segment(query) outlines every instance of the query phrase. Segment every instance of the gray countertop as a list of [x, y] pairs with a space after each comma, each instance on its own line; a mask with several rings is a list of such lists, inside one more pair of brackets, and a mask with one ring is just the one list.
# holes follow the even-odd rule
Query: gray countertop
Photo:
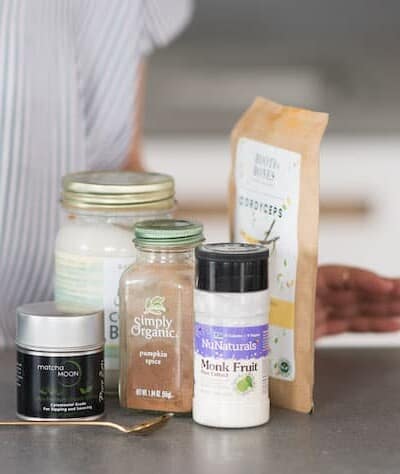
[[[343, 350], [318, 350], [316, 368], [317, 381], [315, 395], [316, 408], [313, 415], [304, 415], [276, 409], [272, 410], [270, 423], [260, 428], [237, 430], [212, 429], [196, 425], [188, 418], [175, 418], [161, 429], [146, 437], [127, 436], [107, 429], [89, 428], [32, 427], [0, 428], [0, 474], [75, 474], [92, 473], [99, 474], [152, 473], [209, 473], [217, 470], [221, 473], [294, 473], [299, 474], [400, 473], [400, 452], [399, 448], [400, 430], [400, 349], [347, 349]], [[0, 419], [13, 419], [15, 410], [14, 357], [13, 352], [2, 352], [0, 356]], [[110, 399], [107, 404], [107, 419], [119, 421], [128, 425], [138, 421], [141, 417], [119, 410], [117, 400]]]

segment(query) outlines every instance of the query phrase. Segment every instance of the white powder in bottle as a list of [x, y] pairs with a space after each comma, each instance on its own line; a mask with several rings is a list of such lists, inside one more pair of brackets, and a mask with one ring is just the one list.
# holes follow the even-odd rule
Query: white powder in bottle
[[238, 428], [257, 426], [266, 423], [269, 419], [268, 370], [268, 322], [269, 304], [268, 281], [268, 250], [261, 245], [235, 244], [208, 244], [196, 249], [196, 288], [194, 298], [195, 317], [194, 360], [194, 381], [193, 418], [197, 423], [213, 427]]

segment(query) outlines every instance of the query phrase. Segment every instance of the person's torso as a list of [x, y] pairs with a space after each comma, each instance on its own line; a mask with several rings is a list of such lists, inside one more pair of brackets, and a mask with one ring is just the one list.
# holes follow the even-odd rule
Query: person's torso
[[[121, 164], [128, 152], [133, 131], [133, 114], [135, 95], [135, 80], [141, 56], [141, 1], [131, 0], [0, 0], [0, 272], [2, 279], [0, 286], [1, 313], [15, 311], [15, 305], [40, 297], [45, 300], [51, 297], [52, 277], [52, 250], [58, 225], [60, 181], [64, 174], [80, 170], [116, 168]], [[14, 319], [6, 314], [0, 314], [0, 347], [14, 332]]]

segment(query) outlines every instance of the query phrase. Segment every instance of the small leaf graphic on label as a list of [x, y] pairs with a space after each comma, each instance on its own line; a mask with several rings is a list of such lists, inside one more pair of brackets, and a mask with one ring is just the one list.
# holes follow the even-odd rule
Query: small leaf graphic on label
[[150, 314], [158, 316], [162, 315], [162, 313], [166, 312], [166, 309], [164, 304], [165, 302], [165, 297], [157, 296], [153, 296], [155, 297], [150, 297], [146, 298], [144, 308], [144, 313], [146, 314]]
[[82, 386], [79, 390], [82, 395], [83, 395], [87, 394], [91, 392], [93, 388], [93, 386], [89, 386], [85, 388], [83, 387]]

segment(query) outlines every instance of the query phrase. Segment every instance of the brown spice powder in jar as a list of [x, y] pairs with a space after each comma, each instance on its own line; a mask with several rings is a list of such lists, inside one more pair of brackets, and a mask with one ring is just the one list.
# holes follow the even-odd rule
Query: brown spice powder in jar
[[[193, 254], [194, 245], [202, 239], [201, 226], [183, 221], [170, 221], [167, 226], [173, 226], [171, 231], [174, 236], [179, 228], [195, 226], [196, 234], [188, 240], [186, 236], [178, 247], [179, 238], [174, 238], [174, 248], [158, 245], [142, 247], [143, 243], [136, 228], [136, 243], [138, 250], [137, 262], [124, 273], [120, 283], [121, 344], [120, 401], [122, 406], [135, 409], [181, 413], [189, 413], [192, 408], [193, 386], [193, 294], [194, 275]], [[156, 221], [166, 235], [166, 224], [159, 224], [166, 221]], [[147, 226], [145, 221], [140, 227]], [[152, 223], [151, 230], [156, 225]]]

